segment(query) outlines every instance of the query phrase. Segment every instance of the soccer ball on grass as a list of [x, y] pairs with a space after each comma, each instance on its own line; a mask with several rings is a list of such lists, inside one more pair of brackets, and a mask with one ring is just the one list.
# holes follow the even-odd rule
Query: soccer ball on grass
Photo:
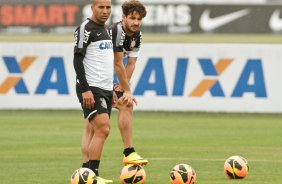
[[75, 170], [71, 177], [71, 184], [93, 184], [96, 179], [96, 175], [95, 174], [91, 169], [85, 168], [80, 168], [76, 170]]
[[185, 164], [176, 164], [178, 165], [174, 166], [170, 173], [170, 183], [173, 184], [195, 184], [196, 182], [196, 173], [194, 169], [189, 165]]
[[123, 184], [142, 184], [144, 183], [146, 179], [146, 175], [145, 171], [143, 167], [139, 165], [130, 164], [125, 166], [124, 166], [121, 171], [120, 178], [120, 182]]
[[230, 179], [242, 179], [246, 177], [249, 171], [249, 167], [246, 159], [240, 156], [231, 156], [225, 161], [224, 168], [224, 172], [226, 176]]

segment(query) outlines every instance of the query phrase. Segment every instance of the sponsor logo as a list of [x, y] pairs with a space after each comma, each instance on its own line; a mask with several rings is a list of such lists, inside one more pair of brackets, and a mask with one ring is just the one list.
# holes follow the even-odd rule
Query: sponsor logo
[[15, 91], [20, 94], [27, 94], [28, 92], [28, 90], [23, 79], [22, 75], [30, 66], [33, 63], [36, 58], [37, 57], [31, 56], [26, 56], [18, 63], [14, 57], [3, 57], [3, 60], [10, 74], [10, 76], [5, 79], [0, 86], [0, 94], [5, 94], [9, 92], [12, 88], [15, 88]]
[[[162, 28], [162, 31], [172, 32], [176, 33], [180, 33], [191, 32], [192, 29], [190, 24], [192, 19], [190, 6], [187, 4], [168, 4], [161, 4], [157, 3], [159, 4], [150, 4], [146, 5], [147, 13], [146, 17], [142, 21], [142, 25], [146, 27], [151, 27], [155, 28], [158, 27]], [[113, 6], [112, 14], [111, 18], [112, 22], [117, 22], [121, 20], [122, 11], [121, 10], [120, 5], [116, 6]]]
[[131, 41], [130, 47], [131, 49], [135, 47], [137, 40], [136, 38], [132, 38]]
[[[11, 56], [3, 56], [2, 58], [4, 62], [9, 73], [9, 75], [4, 81], [0, 83], [0, 95], [9, 93], [13, 88], [17, 94], [30, 94], [27, 85], [30, 82], [23, 80], [23, 76], [27, 71], [27, 70], [35, 61], [37, 57], [33, 56], [26, 56], [22, 58], [18, 63], [16, 58]], [[46, 94], [48, 90], [57, 90], [59, 94], [69, 94], [63, 58], [59, 57], [51, 57], [49, 60], [47, 65], [42, 75], [38, 85], [34, 93], [37, 94]]]
[[277, 32], [282, 31], [282, 18], [280, 17], [281, 11], [279, 10], [275, 10], [271, 16], [269, 21], [269, 25], [272, 31], [273, 31]]
[[40, 3], [36, 4], [24, 3], [20, 3], [16, 4], [6, 4], [0, 5], [0, 10], [1, 14], [0, 19], [0, 25], [5, 26], [63, 26], [75, 26], [75, 19], [78, 15], [79, 11], [79, 6], [76, 4], [44, 4]]
[[113, 47], [112, 41], [104, 41], [106, 42], [101, 42], [99, 46], [99, 47], [101, 50], [108, 49], [112, 49]]
[[[238, 97], [242, 97], [246, 94], [254, 94], [255, 98], [266, 98], [267, 96], [266, 88], [262, 63], [262, 59], [247, 59], [246, 63], [241, 72], [237, 77], [236, 81], [233, 85], [233, 89], [226, 94], [225, 90], [225, 86], [221, 84], [220, 80], [225, 80], [220, 76], [224, 72], [228, 72], [228, 68], [230, 68], [235, 60], [228, 58], [224, 58], [220, 59], [216, 62], [209, 58], [199, 58], [198, 61], [200, 67], [204, 75], [202, 80], [197, 84], [190, 86], [188, 75], [189, 58], [178, 58], [176, 64], [175, 75], [172, 86], [171, 91], [168, 90], [168, 85], [166, 80], [165, 71], [162, 58], [149, 58], [144, 69], [139, 78], [133, 94], [142, 96], [149, 91], [154, 91], [157, 96], [186, 96], [192, 98], [198, 98], [203, 96], [208, 93], [213, 97], [230, 97], [234, 98]], [[193, 89], [186, 94], [184, 94], [185, 88]]]
[[210, 10], [208, 9], [204, 11], [200, 18], [200, 22], [199, 23], [202, 30], [207, 31], [212, 31], [227, 24], [240, 18], [250, 13], [250, 11], [249, 9], [245, 9], [231, 13], [215, 17], [211, 18], [210, 15]]
[[199, 62], [203, 72], [206, 75], [204, 76], [208, 76], [217, 77], [214, 79], [209, 79], [211, 78], [203, 79], [190, 94], [190, 96], [199, 97], [199, 96], [203, 96], [204, 93], [210, 90], [213, 96], [224, 96], [224, 94], [219, 81], [217, 78], [218, 77], [222, 74], [225, 69], [233, 62], [233, 59], [232, 59], [226, 58], [228, 59], [220, 59], [214, 66], [210, 59], [199, 59]]

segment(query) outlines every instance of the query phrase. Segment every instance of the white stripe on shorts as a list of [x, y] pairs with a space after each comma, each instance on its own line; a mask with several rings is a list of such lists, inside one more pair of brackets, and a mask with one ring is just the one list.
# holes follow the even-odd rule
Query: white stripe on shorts
[[92, 114], [93, 114], [97, 112], [97, 110], [95, 110], [91, 112], [87, 117], [88, 120], [89, 118]]

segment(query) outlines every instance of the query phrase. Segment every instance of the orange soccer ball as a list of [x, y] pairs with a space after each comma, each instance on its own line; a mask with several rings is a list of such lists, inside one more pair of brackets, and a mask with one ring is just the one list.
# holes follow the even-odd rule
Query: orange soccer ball
[[71, 177], [71, 181], [70, 184], [93, 184], [96, 179], [96, 175], [95, 174], [91, 169], [85, 168], [80, 168], [76, 170], [75, 170]]
[[249, 167], [246, 159], [240, 156], [231, 156], [225, 161], [224, 168], [224, 172], [226, 176], [230, 179], [242, 179], [246, 177], [249, 171]]
[[125, 166], [124, 166], [121, 171], [120, 178], [120, 182], [123, 184], [142, 184], [144, 183], [146, 179], [146, 175], [145, 171], [143, 167], [139, 165], [130, 164]]
[[179, 164], [175, 166], [174, 166], [171, 172], [170, 173], [170, 183], [173, 184], [195, 184], [196, 182], [196, 173], [194, 169], [189, 165], [185, 164]]

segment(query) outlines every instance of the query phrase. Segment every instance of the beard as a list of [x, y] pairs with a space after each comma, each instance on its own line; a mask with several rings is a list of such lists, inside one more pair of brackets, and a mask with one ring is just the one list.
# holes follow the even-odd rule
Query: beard
[[138, 29], [141, 27], [137, 26], [133, 26], [125, 25], [126, 30], [131, 33], [134, 33], [140, 30]]

